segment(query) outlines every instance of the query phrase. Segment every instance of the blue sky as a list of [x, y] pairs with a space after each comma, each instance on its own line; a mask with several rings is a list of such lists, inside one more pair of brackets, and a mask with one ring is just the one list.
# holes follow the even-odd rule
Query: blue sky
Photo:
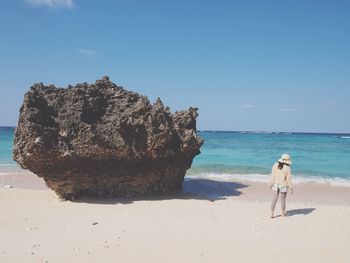
[[0, 125], [16, 125], [19, 109], [25, 92], [33, 83], [42, 81], [46, 84], [52, 83], [60, 87], [81, 82], [92, 82], [108, 74], [113, 82], [148, 96], [152, 102], [158, 97], [174, 111], [196, 105], [199, 109], [198, 128], [204, 130], [241, 130], [331, 132], [350, 132], [350, 1], [295, 0], [257, 1], [248, 0], [236, 1], [179, 0], [175, 1], [129, 0], [5, 0], [0, 2]]

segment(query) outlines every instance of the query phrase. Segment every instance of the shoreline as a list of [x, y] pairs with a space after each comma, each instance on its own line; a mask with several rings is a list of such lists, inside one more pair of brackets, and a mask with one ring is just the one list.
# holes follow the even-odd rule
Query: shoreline
[[[246, 181], [254, 183], [264, 183], [268, 181], [270, 177], [270, 174], [254, 173], [247, 174], [243, 173], [222, 173], [208, 172], [194, 173], [190, 171], [186, 174], [185, 178], [208, 178], [213, 180], [224, 181]], [[350, 187], [350, 179], [338, 177], [329, 177], [309, 176], [305, 176], [297, 174], [293, 174], [293, 184], [296, 185], [307, 183], [325, 185], [345, 187]], [[7, 164], [9, 165], [0, 164], [0, 179], [2, 176], [23, 175], [34, 175], [33, 173], [18, 166], [19, 165]]]
[[[227, 179], [211, 177], [193, 176], [186, 176], [183, 185], [183, 191], [175, 195], [194, 195], [209, 199], [209, 200], [230, 199], [249, 201], [270, 201], [272, 197], [272, 193], [268, 186], [268, 182], [260, 182], [248, 180], [236, 179]], [[350, 188], [347, 186], [337, 186], [325, 183], [305, 182], [294, 184], [294, 194], [288, 193], [287, 202], [307, 202], [325, 204], [350, 205]], [[19, 171], [0, 176], [0, 189], [9, 188], [53, 191], [45, 185], [45, 181], [32, 173], [22, 169], [17, 169]], [[137, 197], [136, 199], [141, 199], [144, 197]], [[168, 198], [166, 195], [161, 197]]]

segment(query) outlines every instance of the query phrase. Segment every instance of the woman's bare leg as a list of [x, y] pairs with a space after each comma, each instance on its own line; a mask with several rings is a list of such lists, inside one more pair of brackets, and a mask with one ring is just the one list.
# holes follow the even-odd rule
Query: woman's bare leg
[[285, 216], [286, 212], [286, 199], [287, 193], [281, 193], [281, 202], [282, 216]]
[[279, 194], [279, 190], [276, 191], [278, 192], [274, 192], [273, 197], [273, 199], [271, 205], [271, 218], [275, 217], [274, 216], [274, 212], [275, 208], [278, 198]]

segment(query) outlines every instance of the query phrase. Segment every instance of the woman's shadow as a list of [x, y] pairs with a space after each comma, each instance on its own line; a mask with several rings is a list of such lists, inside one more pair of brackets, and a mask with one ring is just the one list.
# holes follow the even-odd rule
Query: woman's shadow
[[286, 212], [286, 216], [303, 215], [307, 215], [311, 213], [315, 210], [317, 209], [313, 208], [303, 208], [301, 209], [295, 209], [289, 210]]

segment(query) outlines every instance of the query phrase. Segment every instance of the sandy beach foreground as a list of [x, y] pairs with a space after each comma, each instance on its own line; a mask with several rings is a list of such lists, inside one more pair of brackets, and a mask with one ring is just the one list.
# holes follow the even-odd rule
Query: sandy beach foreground
[[[41, 181], [33, 177], [14, 176], [2, 177], [0, 184], [11, 183], [15, 188], [0, 188], [0, 262], [251, 262], [255, 261], [260, 262], [348, 262], [350, 255], [350, 188], [311, 184], [297, 184], [295, 196], [288, 196], [287, 217], [269, 218], [270, 195], [265, 184], [248, 182], [222, 182], [209, 179], [187, 179], [184, 185], [185, 193], [161, 198], [95, 200], [85, 199], [78, 202], [60, 201], [53, 192], [45, 188]], [[279, 205], [275, 214], [280, 215]]]

